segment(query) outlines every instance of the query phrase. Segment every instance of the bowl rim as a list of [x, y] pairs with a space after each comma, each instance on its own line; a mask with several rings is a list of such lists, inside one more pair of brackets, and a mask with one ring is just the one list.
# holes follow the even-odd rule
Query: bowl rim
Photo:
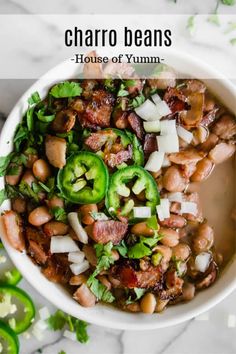
[[[78, 314], [81, 319], [100, 326], [105, 327], [122, 330], [148, 330], [167, 327], [179, 324], [183, 322], [191, 319], [210, 309], [221, 301], [231, 293], [236, 287], [236, 276], [233, 280], [231, 276], [228, 282], [223, 289], [209, 297], [205, 302], [199, 304], [188, 311], [182, 311], [182, 313], [174, 318], [158, 321], [161, 317], [157, 316], [155, 322], [146, 322], [142, 319], [145, 319], [147, 315], [129, 314], [133, 321], [120, 320], [117, 322], [106, 317], [102, 310], [98, 316], [99, 310], [108, 305], [99, 305], [98, 313], [94, 315], [88, 308], [86, 312], [79, 311], [82, 306], [78, 305]], [[34, 288], [47, 300], [51, 302], [55, 306], [72, 315], [77, 317], [70, 306], [70, 301], [67, 303], [61, 302], [59, 297], [55, 299], [53, 292], [49, 292], [45, 293], [44, 289], [39, 282], [31, 272], [27, 272], [22, 263], [23, 257], [27, 260], [35, 267], [39, 270], [39, 267], [34, 265], [27, 255], [19, 253], [10, 246], [6, 240], [1, 222], [0, 227], [1, 235], [3, 235], [2, 240], [8, 254], [15, 265], [21, 272], [23, 276], [30, 284]], [[57, 69], [63, 66], [71, 64], [70, 58], [55, 66], [47, 72], [40, 78], [30, 86], [17, 102], [9, 114], [2, 129], [0, 137], [0, 151], [5, 145], [5, 135], [9, 135], [9, 130], [14, 120], [15, 114], [19, 114], [19, 107], [26, 102], [31, 93], [35, 91], [35, 88], [39, 86], [42, 88], [45, 81], [48, 87], [48, 80]], [[236, 86], [222, 74], [199, 59], [197, 59], [188, 54], [174, 50], [173, 49], [170, 54], [175, 58], [179, 59], [184, 58], [188, 63], [205, 71], [216, 77], [226, 89], [236, 96]], [[229, 266], [234, 262], [236, 266], [236, 259], [234, 256]], [[186, 304], [177, 306], [183, 306], [187, 310]], [[118, 310], [112, 309], [113, 313]], [[141, 321], [138, 320], [141, 316]], [[63, 289], [58, 290], [62, 291]]]

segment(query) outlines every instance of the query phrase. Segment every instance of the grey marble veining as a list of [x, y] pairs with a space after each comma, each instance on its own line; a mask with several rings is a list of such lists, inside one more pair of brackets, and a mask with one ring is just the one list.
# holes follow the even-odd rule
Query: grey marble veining
[[[227, 328], [228, 314], [236, 315], [235, 292], [208, 313], [208, 314], [176, 326], [159, 330], [135, 332], [111, 330], [90, 325], [88, 329], [91, 341], [85, 345], [70, 341], [62, 336], [60, 332], [52, 332], [46, 331], [43, 341], [39, 342], [32, 335], [30, 339], [21, 338], [21, 354], [36, 354], [38, 349], [42, 349], [44, 354], [56, 354], [63, 350], [68, 354], [191, 354], [236, 354], [236, 328]], [[118, 1], [104, 0], [97, 1], [91, 0], [84, 2], [77, 0], [33, 0], [0, 0], [0, 14], [21, 14], [44, 13], [54, 14], [59, 13], [63, 14], [70, 13], [135, 13], [139, 14], [146, 13], [178, 13], [183, 14], [210, 13], [215, 9], [216, 0], [199, 1], [193, 0], [178, 0], [176, 5], [172, 0], [146, 0], [144, 5], [144, 0], [122, 0]], [[0, 127], [15, 103], [24, 91], [33, 84], [33, 80], [0, 80]], [[196, 38], [195, 43], [190, 45], [186, 40], [184, 44], [187, 51], [191, 50], [193, 54], [199, 51], [204, 52], [208, 50], [208, 60], [213, 62], [214, 57], [219, 58], [214, 65], [220, 65], [221, 60], [228, 60], [229, 65], [235, 65], [235, 61], [230, 62], [230, 49], [220, 41], [211, 44], [213, 49], [209, 50], [209, 45], [203, 36]], [[36, 47], [23, 48], [19, 45], [14, 54], [16, 60], [23, 61], [29, 65], [37, 65], [44, 71], [48, 69], [48, 62], [52, 62], [55, 47], [58, 51], [57, 43], [50, 44], [46, 42], [48, 52], [46, 57], [42, 57]], [[46, 306], [52, 311], [56, 309], [24, 281], [20, 285], [29, 292], [34, 299], [38, 308]], [[37, 22], [38, 31], [45, 34], [57, 31], [56, 27], [48, 25], [45, 32], [45, 24]], [[221, 5], [219, 9], [220, 13], [231, 14], [236, 14], [236, 6], [230, 7]]]

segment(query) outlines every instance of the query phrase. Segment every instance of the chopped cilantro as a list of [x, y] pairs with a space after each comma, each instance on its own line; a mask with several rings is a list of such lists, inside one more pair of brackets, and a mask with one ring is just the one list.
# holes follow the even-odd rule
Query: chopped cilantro
[[92, 275], [91, 275], [87, 281], [87, 283], [90, 288], [90, 289], [95, 296], [100, 300], [104, 302], [110, 303], [114, 301], [115, 299], [111, 292], [107, 289], [105, 285], [104, 285], [96, 278]]
[[213, 24], [217, 26], [220, 26], [220, 22], [218, 14], [211, 14], [207, 19], [208, 22]]
[[11, 153], [6, 156], [4, 156], [0, 157], [0, 175], [1, 177], [5, 175], [9, 164], [13, 155], [13, 153]]
[[66, 213], [64, 208], [58, 207], [54, 207], [50, 210], [54, 216], [55, 220], [65, 222], [67, 222], [67, 213]]
[[145, 289], [139, 288], [134, 288], [133, 290], [136, 296], [136, 297], [133, 301], [130, 295], [129, 297], [126, 301], [126, 305], [133, 303], [137, 301], [143, 296], [146, 291]]
[[155, 233], [153, 237], [148, 237], [140, 236], [139, 241], [139, 242], [135, 244], [135, 245], [129, 248], [128, 253], [128, 257], [130, 258], [137, 259], [145, 257], [143, 256], [148, 256], [152, 254], [152, 252], [151, 248], [155, 246], [162, 237], [160, 234], [159, 236], [156, 230]]
[[124, 97], [129, 95], [129, 93], [126, 89], [125, 91], [125, 85], [122, 83], [120, 86], [119, 90], [117, 94], [118, 97]]
[[19, 185], [19, 192], [25, 196], [29, 198], [31, 198], [35, 200], [35, 202], [38, 202], [39, 200], [37, 193], [35, 193], [33, 189], [24, 181], [21, 181]]
[[108, 242], [108, 243], [104, 245], [99, 243], [94, 245], [94, 246], [98, 260], [96, 268], [93, 274], [93, 278], [94, 277], [99, 274], [102, 270], [106, 270], [109, 269], [112, 264], [114, 264], [114, 259], [112, 254], [112, 250], [113, 246], [112, 242]]
[[235, 0], [221, 0], [222, 4], [230, 6], [233, 6], [235, 4]]
[[132, 109], [139, 107], [142, 103], [144, 103], [145, 100], [145, 96], [142, 94], [141, 94], [137, 96], [131, 100], [130, 99], [129, 106]]
[[113, 248], [116, 250], [122, 255], [120, 256], [126, 257], [127, 255], [128, 249], [127, 245], [126, 245], [124, 240], [123, 239], [120, 243], [120, 244], [117, 245]]
[[55, 118], [55, 114], [46, 114], [46, 112], [45, 108], [42, 108], [38, 110], [37, 115], [38, 118], [41, 122], [48, 123], [52, 122]]
[[30, 105], [31, 105], [39, 103], [41, 100], [40, 96], [38, 92], [34, 92], [28, 99], [29, 106]]
[[82, 92], [82, 87], [81, 89], [80, 83], [66, 81], [53, 86], [52, 89], [51, 88], [50, 93], [53, 97], [58, 98], [66, 98], [71, 97], [80, 96]]
[[3, 202], [7, 199], [8, 199], [7, 193], [6, 193], [5, 189], [1, 189], [3, 190], [0, 190], [0, 204], [1, 206]]

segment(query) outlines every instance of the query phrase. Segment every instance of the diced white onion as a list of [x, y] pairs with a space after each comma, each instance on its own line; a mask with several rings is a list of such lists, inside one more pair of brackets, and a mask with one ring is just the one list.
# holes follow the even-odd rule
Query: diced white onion
[[65, 253], [74, 252], [79, 250], [79, 248], [75, 242], [71, 237], [67, 235], [68, 236], [55, 236], [51, 237], [50, 250], [51, 253]]
[[154, 120], [156, 121], [148, 121], [143, 123], [144, 129], [147, 133], [153, 133], [151, 132], [155, 133], [160, 132], [160, 121], [158, 120]]
[[183, 201], [183, 193], [179, 192], [172, 192], [174, 193], [169, 193], [168, 196], [169, 201], [172, 202], [177, 202], [182, 203]]
[[135, 109], [136, 114], [140, 116], [142, 119], [146, 120], [146, 121], [159, 119], [161, 117], [159, 113], [155, 104], [148, 99], [143, 103], [143, 104], [136, 108]]
[[38, 321], [34, 323], [34, 328], [40, 331], [45, 331], [48, 327], [47, 322], [41, 319], [39, 320]]
[[181, 126], [177, 126], [177, 133], [180, 138], [186, 142], [190, 144], [193, 138], [193, 134]]
[[195, 259], [195, 266], [196, 270], [204, 273], [208, 268], [210, 263], [211, 258], [211, 254], [206, 252], [201, 252], [203, 253], [198, 254]]
[[163, 117], [168, 115], [172, 113], [167, 103], [163, 100], [161, 101], [156, 103], [156, 106], [159, 113], [161, 117]]
[[71, 264], [70, 267], [71, 270], [74, 275], [78, 275], [84, 272], [89, 269], [90, 266], [88, 261], [86, 260], [83, 261], [83, 262], [79, 264], [75, 263]]
[[229, 316], [228, 314], [227, 327], [230, 328], [235, 328], [236, 326], [236, 316], [234, 314], [230, 314]]
[[161, 221], [165, 220], [164, 219], [164, 217], [162, 209], [160, 205], [158, 205], [157, 207], [156, 205], [156, 210], [158, 215], [158, 219]]
[[160, 152], [169, 153], [179, 152], [179, 140], [177, 134], [168, 134], [170, 135], [161, 136], [157, 136], [158, 149]]
[[76, 341], [77, 340], [76, 335], [76, 333], [74, 332], [68, 331], [70, 330], [65, 330], [63, 334], [64, 337], [73, 341]]
[[72, 263], [76, 263], [78, 264], [82, 263], [85, 257], [85, 256], [84, 252], [80, 251], [76, 251], [78, 252], [70, 252], [68, 255], [68, 261]]
[[134, 207], [133, 209], [134, 217], [137, 218], [147, 218], [151, 217], [151, 208], [149, 207]]
[[163, 160], [162, 167], [165, 167], [163, 168], [171, 166], [171, 163], [166, 155], [165, 155]]
[[155, 94], [151, 96], [152, 99], [155, 104], [157, 104], [162, 101], [161, 97], [157, 94]]
[[176, 121], [174, 120], [161, 120], [160, 123], [160, 127], [161, 135], [164, 136], [164, 135], [177, 134], [176, 129]]
[[180, 213], [183, 214], [185, 213], [194, 215], [195, 216], [196, 216], [198, 211], [197, 204], [193, 202], [182, 202], [181, 204], [181, 208]]
[[39, 309], [39, 316], [41, 320], [45, 320], [50, 317], [50, 313], [47, 307], [42, 307], [44, 308]]
[[166, 198], [164, 198], [160, 200], [160, 206], [159, 204], [156, 208], [159, 220], [162, 221], [165, 219], [170, 217], [170, 203], [168, 199]]
[[38, 341], [42, 341], [44, 338], [44, 336], [43, 331], [38, 328], [34, 326], [32, 332], [32, 333], [34, 336]]
[[159, 171], [162, 166], [164, 158], [164, 154], [163, 152], [155, 151], [152, 153], [151, 153], [146, 164], [144, 168], [148, 171], [152, 172], [156, 172]]
[[78, 214], [76, 212], [72, 212], [68, 214], [68, 220], [70, 224], [78, 238], [81, 243], [87, 244], [88, 242], [88, 237], [87, 233], [80, 223], [78, 218]]

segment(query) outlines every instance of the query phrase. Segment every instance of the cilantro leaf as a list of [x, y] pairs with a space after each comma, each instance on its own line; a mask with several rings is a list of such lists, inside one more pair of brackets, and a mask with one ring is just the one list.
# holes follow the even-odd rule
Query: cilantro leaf
[[7, 199], [8, 199], [7, 193], [6, 193], [5, 189], [1, 189], [3, 190], [0, 190], [0, 204], [1, 206], [3, 202]]
[[62, 350], [57, 354], [65, 354], [67, 353], [63, 350]]
[[34, 92], [28, 99], [29, 106], [30, 105], [31, 105], [39, 103], [41, 100], [40, 96], [38, 92]]
[[135, 86], [136, 82], [136, 80], [132, 79], [126, 79], [128, 80], [124, 80], [123, 82], [126, 88], [132, 87]]
[[221, 0], [222, 4], [230, 6], [233, 6], [235, 4], [235, 0]]
[[63, 311], [59, 310], [56, 311], [56, 312], [47, 319], [47, 321], [49, 328], [55, 330], [53, 331], [60, 330], [64, 327], [67, 322], [67, 318], [65, 313]]
[[37, 193], [35, 193], [33, 189], [24, 181], [21, 181], [19, 185], [19, 192], [25, 196], [29, 198], [33, 198], [35, 201], [36, 202], [40, 201], [39, 200]]
[[122, 83], [120, 86], [119, 90], [117, 94], [118, 97], [124, 97], [129, 95], [129, 93], [126, 89], [125, 91], [125, 85]]
[[88, 324], [84, 321], [80, 320], [76, 320], [75, 327], [76, 336], [78, 341], [82, 343], [84, 343], [88, 342], [89, 338], [88, 334], [87, 333], [87, 328]]
[[50, 210], [54, 216], [55, 220], [65, 222], [67, 222], [67, 213], [66, 213], [64, 208], [58, 207], [54, 207]]
[[129, 106], [132, 109], [139, 107], [142, 103], [143, 104], [145, 100], [145, 96], [142, 94], [141, 94], [137, 96], [131, 100], [130, 99]]
[[109, 269], [112, 264], [114, 264], [114, 259], [112, 254], [112, 250], [113, 246], [112, 242], [108, 242], [108, 243], [104, 245], [99, 243], [94, 245], [94, 246], [98, 260], [96, 268], [93, 274], [93, 278], [94, 277], [99, 274], [102, 270], [106, 270]]
[[120, 243], [120, 244], [117, 245], [113, 248], [116, 250], [124, 257], [128, 256], [127, 255], [128, 249], [127, 245], [126, 245], [124, 240], [123, 239]]
[[9, 164], [11, 160], [12, 156], [12, 153], [11, 153], [6, 156], [4, 156], [0, 157], [0, 175], [1, 177], [5, 175]]
[[50, 93], [53, 97], [58, 98], [64, 98], [71, 97], [80, 96], [82, 92], [82, 87], [81, 89], [80, 83], [66, 81], [53, 86], [52, 89], [51, 88]]
[[107, 90], [111, 92], [114, 92], [116, 89], [115, 84], [113, 79], [109, 78], [107, 78], [106, 80], [105, 78], [104, 86], [106, 89]]
[[147, 219], [146, 224], [147, 226], [153, 230], [158, 230], [158, 228], [157, 217], [154, 215]]
[[100, 300], [104, 302], [111, 303], [115, 300], [115, 299], [111, 292], [107, 289], [105, 285], [104, 285], [96, 278], [92, 275], [91, 275], [87, 281], [87, 283], [90, 289], [95, 296]]
[[22, 142], [29, 139], [29, 129], [21, 124], [19, 124], [16, 133], [14, 137], [15, 150], [18, 152], [20, 149], [20, 145], [21, 147]]
[[152, 252], [150, 248], [145, 245], [144, 243], [140, 242], [138, 243], [137, 243], [128, 250], [128, 257], [130, 258], [137, 259], [145, 257], [143, 256], [147, 256], [151, 255]]
[[127, 305], [133, 303], [137, 301], [143, 296], [146, 291], [146, 289], [140, 288], [134, 288], [133, 290], [136, 296], [136, 297], [133, 301], [131, 296], [129, 296], [129, 297], [126, 301], [126, 303]]
[[55, 114], [46, 114], [46, 112], [45, 108], [40, 108], [42, 109], [39, 109], [37, 113], [37, 117], [40, 121], [44, 123], [48, 123], [52, 122], [55, 118]]

